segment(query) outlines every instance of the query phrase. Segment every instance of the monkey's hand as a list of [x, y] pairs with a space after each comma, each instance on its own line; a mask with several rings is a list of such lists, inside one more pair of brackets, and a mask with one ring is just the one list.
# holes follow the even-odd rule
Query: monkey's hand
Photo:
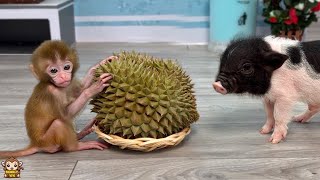
[[119, 58], [116, 56], [112, 56], [108, 57], [104, 59], [92, 67], [90, 68], [85, 77], [83, 80], [82, 85], [83, 83], [83, 89], [87, 89], [91, 84], [92, 86], [94, 76], [95, 74], [96, 69], [101, 65], [105, 64], [114, 60], [116, 60]]
[[118, 60], [118, 57], [116, 56], [110, 56], [106, 58], [101, 61], [96, 65], [97, 67], [95, 68], [97, 68], [101, 65], [105, 64], [109, 62], [112, 62], [114, 60]]
[[93, 125], [95, 124], [97, 120], [95, 118], [91, 120], [85, 127], [85, 128], [78, 133], [77, 134], [77, 139], [80, 140], [82, 139], [89, 134], [94, 131]]
[[108, 73], [105, 73], [101, 75], [100, 76], [97, 81], [93, 83], [90, 87], [85, 90], [87, 94], [91, 97], [101, 92], [102, 90], [110, 85], [108, 82], [108, 81], [112, 79], [112, 75]]

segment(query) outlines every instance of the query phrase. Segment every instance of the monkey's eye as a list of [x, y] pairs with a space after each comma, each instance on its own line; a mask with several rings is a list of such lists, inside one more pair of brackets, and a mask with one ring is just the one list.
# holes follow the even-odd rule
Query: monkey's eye
[[7, 163], [7, 167], [10, 167], [9, 163], [8, 165]]
[[71, 72], [72, 71], [72, 67], [73, 67], [71, 62], [70, 61], [66, 61], [68, 62], [64, 64], [63, 69], [63, 70], [67, 72]]
[[51, 68], [50, 71], [51, 74], [56, 74], [58, 71], [59, 70], [55, 68]]
[[250, 63], [247, 63], [243, 64], [243, 65], [240, 71], [243, 75], [249, 75], [253, 73], [254, 72], [254, 68], [252, 64]]
[[14, 167], [17, 167], [17, 164], [15, 164]]
[[70, 69], [70, 65], [65, 65], [64, 68], [64, 70], [69, 70]]

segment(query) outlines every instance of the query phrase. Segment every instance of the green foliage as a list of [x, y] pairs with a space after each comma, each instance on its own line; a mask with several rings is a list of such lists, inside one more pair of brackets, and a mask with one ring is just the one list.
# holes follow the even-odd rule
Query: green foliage
[[320, 3], [316, 0], [264, 0], [264, 8], [262, 14], [265, 18], [265, 22], [271, 25], [271, 31], [273, 35], [279, 35], [281, 31], [299, 30], [303, 30], [309, 26], [313, 22], [317, 22], [317, 17], [315, 13], [320, 8], [316, 8]]

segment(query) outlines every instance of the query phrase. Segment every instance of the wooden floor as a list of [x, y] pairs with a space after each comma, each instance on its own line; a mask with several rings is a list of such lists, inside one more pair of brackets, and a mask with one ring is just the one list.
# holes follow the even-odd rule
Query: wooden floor
[[[261, 135], [258, 131], [263, 124], [265, 116], [262, 104], [259, 99], [245, 96], [223, 96], [214, 92], [211, 85], [217, 72], [219, 55], [207, 51], [206, 46], [173, 46], [165, 44], [120, 44], [78, 43], [77, 48], [79, 53], [81, 67], [77, 77], [83, 77], [87, 69], [101, 59], [121, 50], [134, 50], [140, 52], [145, 52], [158, 57], [177, 59], [190, 75], [194, 81], [200, 120], [193, 125], [191, 134], [178, 146], [149, 153], [144, 153], [127, 150], [121, 150], [116, 147], [112, 147], [103, 151], [94, 150], [70, 153], [44, 154], [38, 154], [27, 157], [19, 158], [25, 165], [21, 175], [22, 179], [71, 179], [75, 180], [100, 179], [169, 179], [258, 179], [320, 179], [320, 119], [317, 115], [310, 124], [290, 123], [289, 128], [289, 133], [285, 142], [274, 145], [267, 142], [269, 135]], [[0, 55], [0, 150], [11, 150], [23, 148], [29, 143], [24, 126], [24, 107], [36, 81], [28, 69], [30, 55]], [[77, 128], [82, 128], [87, 121], [95, 116], [88, 105], [76, 121]], [[295, 108], [294, 113], [302, 112], [306, 106], [299, 103]], [[96, 139], [96, 135], [92, 134], [85, 139]], [[4, 172], [0, 169], [0, 178]]]

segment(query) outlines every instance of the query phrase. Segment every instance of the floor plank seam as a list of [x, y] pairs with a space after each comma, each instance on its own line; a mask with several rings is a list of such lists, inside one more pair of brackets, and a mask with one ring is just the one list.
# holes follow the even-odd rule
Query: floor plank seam
[[72, 172], [71, 172], [69, 177], [68, 180], [70, 180], [70, 179], [72, 176], [75, 169], [77, 165], [79, 160], [77, 160], [75, 164], [73, 170], [72, 168]]

